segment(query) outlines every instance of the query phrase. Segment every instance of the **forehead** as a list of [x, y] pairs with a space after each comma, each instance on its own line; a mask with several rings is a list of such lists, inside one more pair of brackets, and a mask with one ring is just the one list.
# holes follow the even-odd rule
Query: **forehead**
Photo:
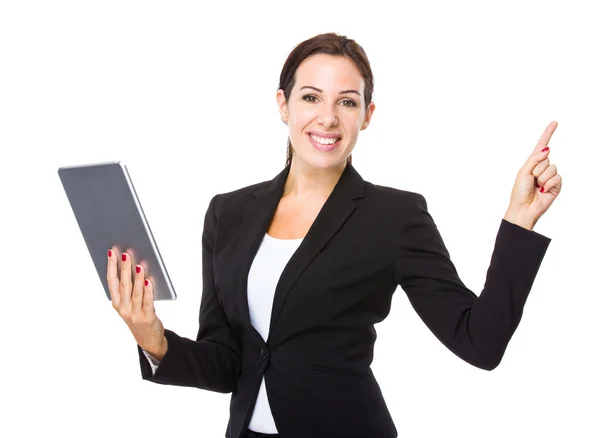
[[294, 88], [298, 89], [303, 86], [308, 85], [316, 87], [321, 89], [325, 92], [329, 91], [337, 93], [339, 90], [354, 89], [358, 91], [362, 94], [364, 90], [364, 81], [359, 70], [352, 61], [345, 57], [322, 54], [316, 54], [305, 59], [299, 66], [296, 71], [296, 79]]

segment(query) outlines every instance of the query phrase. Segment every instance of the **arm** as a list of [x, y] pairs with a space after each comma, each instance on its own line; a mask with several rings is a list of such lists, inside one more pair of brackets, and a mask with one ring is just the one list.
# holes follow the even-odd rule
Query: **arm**
[[143, 379], [162, 384], [195, 387], [212, 391], [226, 393], [234, 391], [239, 374], [241, 358], [241, 349], [233, 335], [217, 296], [213, 272], [213, 252], [217, 222], [215, 210], [217, 195], [211, 200], [205, 216], [202, 240], [202, 264], [203, 286], [199, 318], [199, 331], [195, 341], [180, 336], [169, 330], [165, 329], [168, 348], [154, 374], [148, 359], [138, 344], [138, 350]]
[[508, 343], [520, 321], [525, 303], [550, 240], [546, 237], [503, 219], [500, 226], [483, 290], [478, 297], [462, 283], [435, 224], [427, 209], [426, 199], [418, 194], [416, 210], [398, 237], [396, 248], [395, 279], [405, 291], [412, 305], [422, 320], [440, 341], [460, 358], [477, 367], [491, 371], [500, 363]]

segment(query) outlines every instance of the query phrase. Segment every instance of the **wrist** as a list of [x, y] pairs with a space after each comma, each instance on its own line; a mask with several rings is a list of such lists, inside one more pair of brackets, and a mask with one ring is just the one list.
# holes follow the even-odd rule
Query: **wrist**
[[159, 360], [159, 361], [162, 360], [168, 349], [168, 342], [165, 336], [164, 335], [160, 342], [158, 345], [152, 346], [147, 347], [149, 348], [142, 347], [143, 351], [144, 350], [152, 356]]
[[528, 230], [531, 231], [535, 225], [536, 221], [526, 213], [512, 210], [509, 208], [504, 216], [505, 220]]

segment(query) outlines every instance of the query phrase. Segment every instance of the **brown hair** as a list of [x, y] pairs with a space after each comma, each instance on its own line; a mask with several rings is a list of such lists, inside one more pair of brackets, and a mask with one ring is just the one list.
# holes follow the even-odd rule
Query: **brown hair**
[[[298, 44], [289, 55], [283, 66], [280, 76], [279, 89], [283, 90], [286, 101], [289, 101], [290, 94], [292, 89], [295, 84], [295, 74], [298, 67], [304, 60], [310, 56], [322, 53], [337, 56], [345, 57], [352, 61], [358, 69], [365, 82], [364, 99], [367, 107], [371, 102], [374, 85], [374, 80], [369, 61], [363, 48], [354, 40], [335, 33], [324, 33], [311, 38]], [[290, 139], [288, 139], [286, 166], [290, 165], [293, 155], [293, 151]], [[352, 156], [350, 153], [346, 163], [351, 164], [352, 160]]]

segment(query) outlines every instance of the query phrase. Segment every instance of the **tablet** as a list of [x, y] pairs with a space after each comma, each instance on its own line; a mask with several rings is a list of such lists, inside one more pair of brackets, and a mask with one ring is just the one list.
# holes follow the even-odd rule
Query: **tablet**
[[[151, 280], [154, 287], [154, 300], [176, 300], [176, 294], [145, 216], [125, 164], [121, 161], [59, 167], [58, 173], [72, 209], [107, 297], [110, 301], [110, 293], [107, 282], [108, 249], [113, 248], [121, 254], [126, 251], [132, 258], [132, 267], [138, 264], [144, 266], [147, 278]], [[119, 276], [121, 262], [118, 258]], [[132, 276], [136, 275], [133, 268]]]

